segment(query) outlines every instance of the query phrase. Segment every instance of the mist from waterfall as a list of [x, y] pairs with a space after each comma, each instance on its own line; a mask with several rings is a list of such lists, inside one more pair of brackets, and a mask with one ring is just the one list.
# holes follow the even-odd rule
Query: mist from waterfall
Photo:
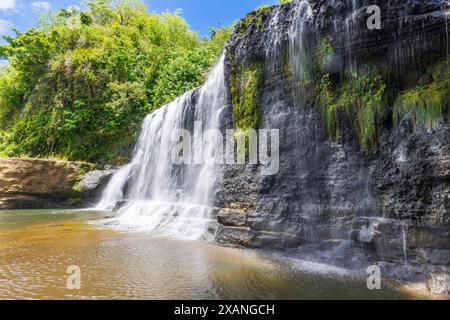
[[132, 162], [125, 166], [114, 175], [107, 186], [97, 207], [99, 209], [111, 209], [120, 201], [123, 206], [118, 212], [118, 217], [113, 220], [115, 225], [140, 231], [157, 230], [162, 233], [196, 239], [200, 238], [205, 232], [214, 215], [212, 207], [216, 187], [223, 173], [223, 168], [214, 161], [215, 153], [209, 154], [213, 161], [203, 161], [203, 164], [185, 164], [177, 165], [173, 163], [173, 153], [179, 145], [179, 137], [174, 137], [175, 129], [186, 130], [191, 133], [193, 155], [211, 151], [215, 147], [207, 145], [217, 143], [212, 139], [203, 139], [202, 131], [220, 129], [222, 112], [226, 106], [226, 88], [224, 74], [224, 54], [205, 83], [200, 89], [189, 92], [147, 116], [143, 123], [140, 135], [136, 145]]

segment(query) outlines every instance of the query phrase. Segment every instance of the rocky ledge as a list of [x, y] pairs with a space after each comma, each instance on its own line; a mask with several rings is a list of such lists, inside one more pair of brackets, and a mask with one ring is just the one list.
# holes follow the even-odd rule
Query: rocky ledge
[[35, 209], [58, 208], [72, 208], [83, 207], [93, 201], [109, 178], [115, 171], [111, 169], [102, 171], [98, 170], [94, 170], [94, 165], [85, 163], [35, 159], [20, 159], [0, 158], [0, 209]]

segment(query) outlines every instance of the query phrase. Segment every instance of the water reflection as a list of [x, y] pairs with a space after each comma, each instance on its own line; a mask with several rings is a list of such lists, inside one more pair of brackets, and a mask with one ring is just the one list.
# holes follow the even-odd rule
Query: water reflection
[[[258, 252], [226, 248], [194, 241], [182, 241], [147, 233], [122, 233], [88, 224], [86, 220], [106, 218], [108, 213], [80, 211], [17, 211], [13, 212], [0, 212], [0, 298], [5, 299], [312, 299], [329, 299], [404, 298], [398, 291], [386, 289], [378, 292], [370, 291], [366, 288], [364, 279], [333, 273], [321, 273], [305, 272], [305, 265], [268, 256]], [[71, 265], [78, 265], [81, 269], [82, 289], [73, 291], [66, 289], [67, 269]], [[315, 264], [306, 264], [312, 272]]]

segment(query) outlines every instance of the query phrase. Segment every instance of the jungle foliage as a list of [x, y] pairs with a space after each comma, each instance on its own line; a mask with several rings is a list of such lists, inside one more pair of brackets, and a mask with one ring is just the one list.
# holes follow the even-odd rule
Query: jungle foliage
[[188, 25], [178, 12], [158, 14], [149, 12], [143, 3], [137, 0], [90, 0], [84, 10], [73, 8], [47, 14], [40, 18], [39, 27], [30, 29], [23, 33], [16, 31], [14, 37], [4, 37], [6, 44], [0, 46], [0, 57], [9, 60], [8, 64], [0, 70], [0, 156], [60, 157], [65, 159], [98, 162], [120, 162], [120, 155], [132, 145], [142, 119], [150, 112], [169, 102], [186, 91], [202, 84], [208, 72], [218, 59], [231, 32], [231, 28], [211, 29], [211, 37], [207, 39], [190, 30]]

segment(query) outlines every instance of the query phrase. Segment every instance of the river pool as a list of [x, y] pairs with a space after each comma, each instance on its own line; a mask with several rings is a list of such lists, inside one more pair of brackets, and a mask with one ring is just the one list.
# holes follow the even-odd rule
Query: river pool
[[[0, 211], [0, 299], [404, 299], [410, 297], [392, 285], [384, 284], [383, 289], [378, 291], [367, 290], [365, 278], [349, 274], [342, 270], [309, 262], [283, 259], [257, 251], [226, 248], [198, 241], [186, 241], [163, 236], [153, 233], [124, 232], [97, 225], [93, 222], [107, 218], [112, 214], [104, 212], [56, 210], [27, 210], [23, 211]], [[79, 268], [81, 285], [80, 289], [71, 290], [67, 288], [69, 266]]]

